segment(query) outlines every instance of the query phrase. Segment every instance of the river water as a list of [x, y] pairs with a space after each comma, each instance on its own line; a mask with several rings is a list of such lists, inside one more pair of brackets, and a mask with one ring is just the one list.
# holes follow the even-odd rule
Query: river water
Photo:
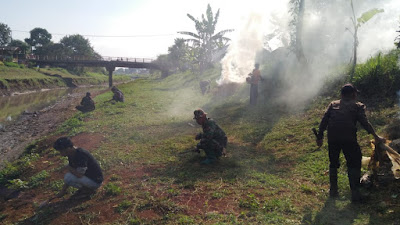
[[42, 109], [53, 104], [58, 100], [63, 97], [73, 94], [81, 94], [83, 98], [86, 92], [96, 91], [101, 90], [107, 89], [107, 87], [98, 86], [94, 87], [67, 88], [51, 89], [53, 90], [44, 90], [40, 91], [21, 94], [15, 94], [11, 96], [0, 96], [0, 124], [9, 123], [16, 120], [18, 116], [25, 112], [32, 113]]

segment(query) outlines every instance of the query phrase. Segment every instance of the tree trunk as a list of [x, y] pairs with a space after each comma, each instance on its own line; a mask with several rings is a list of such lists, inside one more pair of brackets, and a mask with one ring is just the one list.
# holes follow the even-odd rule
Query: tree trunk
[[353, 57], [353, 61], [350, 75], [350, 82], [352, 82], [354, 75], [357, 62], [357, 53], [358, 41], [357, 32], [358, 30], [356, 26], [355, 29], [354, 34], [354, 38], [353, 55], [354, 53]]
[[308, 67], [307, 59], [306, 58], [304, 54], [302, 43], [303, 24], [303, 20], [305, 8], [305, 0], [300, 0], [299, 4], [298, 21], [296, 28], [296, 56], [299, 62], [303, 64], [307, 67]]

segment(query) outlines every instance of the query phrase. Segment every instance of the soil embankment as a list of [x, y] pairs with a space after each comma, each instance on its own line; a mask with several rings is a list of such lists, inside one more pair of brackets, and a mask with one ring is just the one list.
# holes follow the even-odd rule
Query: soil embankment
[[[61, 124], [73, 114], [76, 113], [75, 107], [80, 101], [85, 92], [85, 89], [65, 96], [56, 101], [56, 103], [39, 111], [31, 113], [25, 113], [20, 116], [18, 120], [11, 124], [10, 124], [0, 131], [0, 155], [0, 169], [4, 167], [5, 162], [14, 160], [20, 156], [29, 143], [51, 133], [56, 131], [57, 127]], [[106, 91], [106, 87], [104, 90], [92, 91], [92, 97]]]

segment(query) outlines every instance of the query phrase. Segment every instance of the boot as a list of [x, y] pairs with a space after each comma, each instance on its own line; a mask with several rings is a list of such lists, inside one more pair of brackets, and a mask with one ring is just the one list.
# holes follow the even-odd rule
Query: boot
[[351, 201], [354, 203], [360, 202], [362, 201], [362, 197], [359, 189], [360, 183], [360, 175], [361, 173], [360, 168], [348, 168], [348, 174], [349, 182], [351, 190], [352, 196]]
[[330, 187], [330, 191], [329, 193], [330, 197], [337, 197], [338, 195], [338, 191], [337, 178], [338, 180], [337, 173], [337, 168], [330, 168], [329, 171]]
[[214, 150], [207, 148], [204, 149], [204, 150], [206, 154], [206, 159], [201, 162], [200, 163], [204, 165], [206, 165], [213, 164], [217, 159], [216, 155]]

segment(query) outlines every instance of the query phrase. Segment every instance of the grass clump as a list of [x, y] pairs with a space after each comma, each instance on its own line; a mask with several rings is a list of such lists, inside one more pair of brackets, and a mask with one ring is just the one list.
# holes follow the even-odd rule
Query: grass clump
[[122, 188], [117, 185], [118, 184], [112, 183], [107, 183], [104, 187], [105, 193], [106, 195], [111, 196], [116, 196], [120, 194], [121, 194], [122, 190], [120, 189]]

